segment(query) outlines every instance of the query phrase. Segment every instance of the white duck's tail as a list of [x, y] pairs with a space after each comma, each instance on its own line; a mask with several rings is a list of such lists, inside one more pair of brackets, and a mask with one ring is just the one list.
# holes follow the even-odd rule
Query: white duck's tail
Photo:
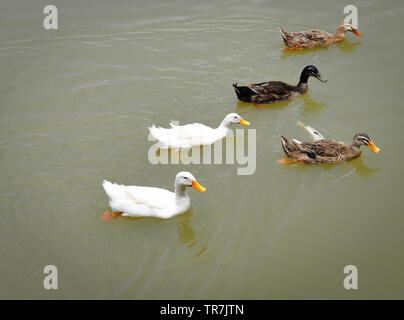
[[167, 128], [157, 127], [153, 124], [152, 127], [148, 127], [151, 134], [154, 138], [160, 142], [160, 148], [164, 148], [163, 149], [171, 147], [175, 147], [176, 143], [175, 142], [179, 140], [181, 127], [176, 125], [170, 124], [171, 128]]
[[122, 193], [122, 186], [115, 183], [112, 183], [106, 180], [103, 180], [103, 187], [110, 200], [110, 202], [114, 200], [115, 198], [119, 197]]
[[173, 129], [169, 129], [158, 127], [156, 127], [153, 123], [152, 127], [149, 127], [149, 130], [152, 136], [157, 140], [161, 142], [163, 142], [167, 141], [172, 134]]
[[152, 126], [147, 128], [149, 129], [149, 131], [154, 138], [158, 140], [158, 138], [156, 138], [160, 136], [159, 133], [159, 129], [154, 125], [156, 124], [152, 124]]
[[[109, 199], [109, 204], [111, 208], [111, 209], [115, 210], [116, 209], [114, 206], [114, 202], [118, 202], [117, 201], [122, 194], [122, 190], [123, 186], [121, 185], [114, 184], [106, 180], [103, 180], [103, 187]], [[114, 212], [105, 211], [101, 218], [105, 220], [109, 220], [118, 216], [122, 215], [123, 212], [122, 212], [118, 210]]]
[[324, 137], [315, 129], [313, 127], [304, 125], [302, 122], [298, 121], [297, 120], [297, 125], [304, 129], [305, 131], [309, 133], [309, 134], [315, 142], [316, 141], [324, 139]]

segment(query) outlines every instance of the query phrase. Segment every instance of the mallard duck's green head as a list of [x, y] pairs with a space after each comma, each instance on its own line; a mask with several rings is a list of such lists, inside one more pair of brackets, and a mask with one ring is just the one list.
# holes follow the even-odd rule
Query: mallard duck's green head
[[377, 147], [366, 133], [358, 133], [353, 137], [354, 145], [359, 148], [361, 145], [365, 145], [371, 149], [373, 151], [377, 153], [381, 153], [381, 149]]
[[[306, 66], [302, 71], [301, 76], [301, 82], [307, 82], [307, 80], [310, 76], [317, 78], [319, 81], [323, 82], [327, 82], [327, 80], [322, 79], [321, 75], [317, 68], [313, 65], [308, 65], [310, 66]], [[304, 81], [305, 79], [306, 81]]]

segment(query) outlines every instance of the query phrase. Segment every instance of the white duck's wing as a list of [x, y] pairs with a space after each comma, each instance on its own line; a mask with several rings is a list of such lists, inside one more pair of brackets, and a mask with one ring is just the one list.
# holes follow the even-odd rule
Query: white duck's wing
[[214, 134], [215, 130], [205, 125], [198, 123], [192, 123], [194, 124], [189, 124], [182, 126], [172, 126], [172, 128], [181, 139], [191, 139], [208, 136]]
[[304, 125], [302, 122], [298, 121], [297, 124], [298, 125], [302, 128], [307, 132], [308, 132], [311, 137], [312, 137], [313, 141], [323, 140], [325, 138], [318, 132], [319, 131], [313, 128], [314, 127]]
[[216, 138], [217, 134], [216, 129], [213, 129], [205, 125], [197, 123], [193, 123], [182, 126], [178, 126], [171, 124], [171, 128], [167, 129], [158, 127], [160, 128], [155, 127], [149, 128], [151, 133], [153, 137], [160, 141], [164, 146], [173, 147], [190, 147], [203, 144], [210, 143]]
[[110, 200], [110, 207], [115, 211], [123, 212], [123, 216], [149, 216], [162, 217], [175, 205], [175, 195], [174, 193], [164, 189], [151, 187], [129, 186], [120, 185], [104, 180], [103, 186]]

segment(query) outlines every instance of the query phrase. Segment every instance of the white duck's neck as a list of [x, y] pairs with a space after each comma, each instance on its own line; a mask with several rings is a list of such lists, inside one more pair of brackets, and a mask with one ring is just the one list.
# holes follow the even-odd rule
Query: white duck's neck
[[227, 131], [229, 130], [231, 124], [225, 119], [224, 119], [221, 123], [217, 129], [223, 130], [227, 135]]
[[175, 191], [176, 199], [180, 199], [186, 197], [187, 197], [186, 188], [186, 186], [184, 185], [178, 184], [180, 183], [175, 183]]

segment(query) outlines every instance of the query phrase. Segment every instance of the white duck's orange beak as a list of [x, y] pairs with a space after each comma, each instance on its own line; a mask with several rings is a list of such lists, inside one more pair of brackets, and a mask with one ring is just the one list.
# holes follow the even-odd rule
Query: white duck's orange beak
[[206, 188], [198, 183], [196, 180], [192, 180], [192, 187], [201, 192], [205, 192], [206, 190]]
[[373, 142], [374, 141], [370, 141], [367, 146], [373, 151], [376, 153], [380, 153], [381, 151], [381, 149], [376, 146]]
[[239, 123], [243, 125], [248, 126], [250, 125], [250, 122], [249, 122], [244, 119], [240, 117], [240, 122]]

